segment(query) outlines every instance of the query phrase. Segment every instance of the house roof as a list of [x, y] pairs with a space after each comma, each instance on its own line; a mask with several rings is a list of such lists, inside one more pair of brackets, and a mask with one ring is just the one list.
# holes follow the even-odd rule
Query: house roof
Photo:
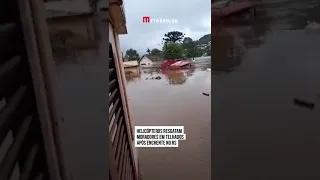
[[134, 67], [139, 66], [138, 61], [126, 61], [128, 62], [123, 62], [124, 66], [124, 68], [129, 67]]
[[163, 59], [161, 57], [153, 56], [149, 54], [146, 54], [142, 56], [141, 57], [138, 61], [140, 64], [140, 60], [141, 61], [143, 57], [146, 57], [152, 61], [158, 61]]

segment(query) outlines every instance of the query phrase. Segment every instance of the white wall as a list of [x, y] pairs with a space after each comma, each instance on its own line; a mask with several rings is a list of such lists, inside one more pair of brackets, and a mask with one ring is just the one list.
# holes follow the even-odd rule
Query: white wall
[[143, 57], [140, 62], [140, 66], [143, 67], [152, 67], [153, 66], [153, 62], [149, 59], [147, 57]]

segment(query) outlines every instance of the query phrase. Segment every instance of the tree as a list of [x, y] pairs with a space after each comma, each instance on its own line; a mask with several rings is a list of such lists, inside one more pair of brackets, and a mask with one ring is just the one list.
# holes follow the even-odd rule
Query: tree
[[193, 43], [191, 42], [193, 42], [192, 38], [188, 37], [185, 37], [183, 40], [183, 44]]
[[164, 35], [163, 41], [164, 43], [173, 42], [171, 43], [182, 42], [180, 41], [184, 38], [185, 34], [181, 32], [177, 31], [172, 31], [170, 32], [169, 32]]
[[149, 55], [150, 53], [151, 52], [149, 48], [148, 47], [146, 51]]
[[196, 57], [201, 56], [202, 52], [200, 51], [202, 50], [197, 47], [197, 43], [196, 42], [192, 40], [193, 39], [189, 37], [185, 37], [183, 40], [182, 47], [184, 51], [184, 55], [189, 58], [193, 58]]
[[156, 48], [152, 49], [150, 54], [153, 56], [161, 56], [162, 55], [162, 51]]
[[125, 56], [129, 61], [136, 60], [140, 59], [139, 55], [137, 51], [133, 49], [129, 49], [126, 51], [126, 55]]
[[165, 43], [167, 44], [163, 47], [163, 51], [165, 58], [172, 59], [177, 59], [182, 58], [183, 54], [183, 50], [181, 44], [177, 43]]

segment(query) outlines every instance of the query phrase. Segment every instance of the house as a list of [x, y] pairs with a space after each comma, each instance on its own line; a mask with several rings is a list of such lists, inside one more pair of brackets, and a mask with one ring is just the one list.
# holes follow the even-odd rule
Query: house
[[139, 64], [137, 60], [133, 61], [129, 61], [123, 62], [125, 74], [126, 74], [126, 78], [128, 76], [140, 76], [140, 71]]
[[96, 47], [100, 38], [98, 31], [97, 22], [97, 18], [94, 6], [91, 5], [88, 0], [82, 0], [78, 1], [60, 1], [46, 2], [45, 6], [46, 8], [46, 15], [49, 29], [50, 37], [54, 49], [57, 46], [64, 46], [80, 48], [85, 48]]
[[150, 59], [149, 58], [147, 55], [145, 55], [141, 57], [139, 61], [139, 63], [140, 67], [144, 68], [148, 68], [153, 67], [153, 61]]
[[138, 60], [139, 64], [140, 67], [145, 68], [157, 67], [160, 66], [161, 63], [163, 59], [164, 58], [160, 57], [154, 56], [147, 54], [145, 55], [144, 55]]
[[124, 70], [127, 78], [130, 77], [139, 77], [140, 75], [140, 70], [138, 61], [137, 60], [135, 61], [131, 61], [123, 62], [124, 66]]
[[139, 65], [138, 61], [136, 60], [134, 61], [129, 61], [123, 62], [124, 68], [126, 69], [127, 68], [134, 67], [138, 67]]

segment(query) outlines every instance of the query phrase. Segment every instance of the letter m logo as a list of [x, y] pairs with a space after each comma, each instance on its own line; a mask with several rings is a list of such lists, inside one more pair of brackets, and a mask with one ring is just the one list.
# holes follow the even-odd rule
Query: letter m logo
[[150, 17], [148, 16], [143, 16], [143, 20], [142, 18], [143, 23], [150, 23]]

